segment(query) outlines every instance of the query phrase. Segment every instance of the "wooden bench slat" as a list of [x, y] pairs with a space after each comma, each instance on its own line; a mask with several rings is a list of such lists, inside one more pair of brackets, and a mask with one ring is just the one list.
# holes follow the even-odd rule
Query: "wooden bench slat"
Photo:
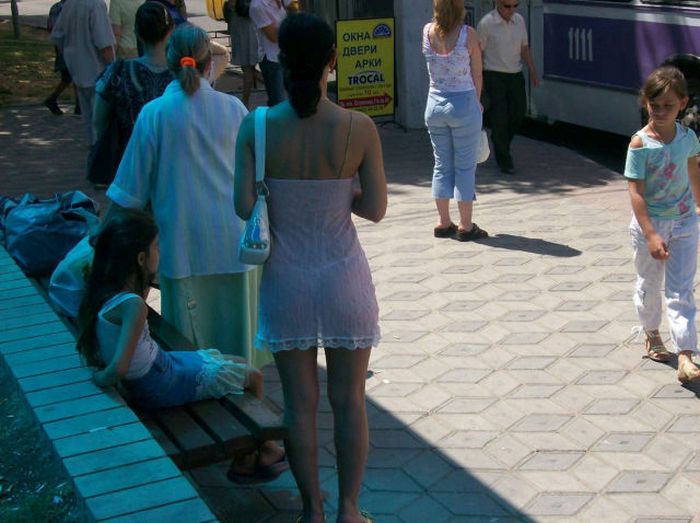
[[54, 446], [60, 458], [66, 458], [96, 451], [122, 446], [126, 444], [149, 440], [151, 436], [147, 429], [138, 421], [133, 423], [109, 429], [103, 429], [54, 441]]
[[243, 425], [249, 429], [258, 440], [272, 440], [285, 439], [287, 430], [280, 415], [275, 414], [267, 403], [261, 401], [249, 394], [238, 395], [230, 394], [220, 400], [225, 407], [235, 416], [240, 420]]
[[65, 330], [59, 332], [5, 342], [0, 342], [0, 353], [5, 354], [9, 354], [19, 352], [45, 348], [68, 343], [75, 344], [75, 337]]
[[207, 430], [214, 439], [222, 444], [223, 451], [227, 457], [231, 457], [231, 453], [237, 450], [251, 447], [255, 444], [255, 440], [248, 430], [226, 409], [215, 400], [207, 400], [190, 404], [186, 408], [192, 416], [201, 426]]
[[79, 476], [130, 464], [136, 463], [165, 456], [162, 448], [153, 440], [147, 440], [123, 446], [81, 455], [65, 459], [64, 464], [67, 471], [73, 476]]
[[218, 521], [206, 505], [201, 499], [192, 499], [186, 501], [170, 504], [153, 509], [145, 510], [120, 517], [107, 520], [110, 523], [166, 523], [182, 521], [184, 517], [188, 523], [205, 523]]
[[212, 462], [224, 460], [223, 446], [217, 442], [182, 408], [176, 407], [155, 410], [150, 412], [158, 424], [173, 441], [182, 452], [184, 468], [189, 468]]

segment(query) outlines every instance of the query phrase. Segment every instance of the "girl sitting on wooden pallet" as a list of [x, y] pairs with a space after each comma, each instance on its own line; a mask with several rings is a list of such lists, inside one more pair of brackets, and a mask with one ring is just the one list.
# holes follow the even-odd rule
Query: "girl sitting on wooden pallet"
[[[92, 378], [101, 388], [120, 384], [132, 403], [147, 408], [178, 406], [191, 402], [249, 391], [259, 398], [263, 398], [263, 378], [261, 373], [235, 357], [223, 355], [217, 349], [202, 349], [195, 351], [164, 351], [151, 339], [147, 319], [148, 309], [145, 301], [159, 264], [158, 229], [152, 217], [145, 212], [125, 209], [113, 214], [93, 240], [95, 253], [78, 317], [79, 334], [77, 349], [91, 367], [96, 368]], [[235, 459], [228, 476], [236, 483], [252, 483], [272, 480], [288, 468], [284, 451], [275, 442], [266, 441]]]

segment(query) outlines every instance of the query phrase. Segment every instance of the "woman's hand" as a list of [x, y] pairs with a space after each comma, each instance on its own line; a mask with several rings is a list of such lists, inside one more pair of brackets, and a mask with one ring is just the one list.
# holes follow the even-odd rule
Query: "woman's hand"
[[647, 242], [648, 248], [651, 255], [654, 259], [661, 260], [666, 260], [669, 256], [668, 248], [663, 239], [658, 233], [653, 233], [648, 237]]

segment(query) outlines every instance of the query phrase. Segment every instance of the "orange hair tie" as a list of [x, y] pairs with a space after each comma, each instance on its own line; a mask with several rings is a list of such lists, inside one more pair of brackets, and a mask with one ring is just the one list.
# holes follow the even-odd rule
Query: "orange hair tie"
[[186, 56], [181, 58], [180, 63], [181, 67], [189, 67], [196, 68], [196, 61], [191, 57]]

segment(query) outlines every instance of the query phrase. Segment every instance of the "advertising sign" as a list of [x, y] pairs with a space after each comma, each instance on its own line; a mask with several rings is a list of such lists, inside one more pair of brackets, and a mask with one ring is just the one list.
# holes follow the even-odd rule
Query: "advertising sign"
[[394, 115], [395, 72], [394, 67], [394, 18], [376, 18], [374, 19], [340, 20], [336, 22], [337, 73], [338, 104], [343, 107], [358, 110], [372, 116]]

